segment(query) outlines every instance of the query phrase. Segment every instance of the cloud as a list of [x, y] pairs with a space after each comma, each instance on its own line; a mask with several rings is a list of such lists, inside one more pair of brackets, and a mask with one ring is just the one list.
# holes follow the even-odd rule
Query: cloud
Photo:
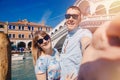
[[64, 17], [64, 14], [60, 14], [62, 15], [59, 15], [49, 19], [51, 21], [55, 20], [61, 17]]
[[38, 23], [40, 23], [44, 21], [45, 25], [51, 15], [52, 13], [52, 11], [48, 10], [43, 14], [43, 15], [41, 19]]

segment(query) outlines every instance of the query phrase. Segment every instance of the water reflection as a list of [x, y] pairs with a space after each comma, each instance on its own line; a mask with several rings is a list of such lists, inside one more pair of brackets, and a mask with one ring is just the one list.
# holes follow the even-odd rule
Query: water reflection
[[36, 80], [35, 77], [34, 69], [32, 59], [27, 59], [29, 60], [22, 60], [12, 61], [12, 80]]

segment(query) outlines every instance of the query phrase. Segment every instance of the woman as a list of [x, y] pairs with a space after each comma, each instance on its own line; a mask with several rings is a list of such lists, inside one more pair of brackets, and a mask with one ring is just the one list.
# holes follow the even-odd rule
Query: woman
[[59, 54], [57, 50], [56, 49], [52, 49], [52, 46], [50, 37], [46, 32], [42, 31], [36, 31], [33, 37], [32, 44], [32, 49], [33, 61], [35, 68], [35, 72], [37, 80], [59, 80], [60, 78], [60, 71], [59, 58]]

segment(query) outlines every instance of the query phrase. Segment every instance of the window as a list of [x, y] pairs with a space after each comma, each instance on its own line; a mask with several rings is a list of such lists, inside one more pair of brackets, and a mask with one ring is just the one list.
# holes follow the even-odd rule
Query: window
[[42, 30], [42, 27], [39, 27], [39, 30]]
[[33, 35], [29, 34], [29, 38], [32, 38], [32, 36]]
[[28, 26], [28, 30], [32, 29], [30, 28], [32, 27]]
[[53, 33], [52, 31], [51, 35], [55, 34]]
[[29, 38], [31, 38], [31, 35], [29, 33]]
[[34, 27], [32, 27], [32, 32], [34, 29]]
[[24, 30], [24, 26], [19, 25], [19, 27], [18, 25], [19, 30]]
[[60, 29], [64, 26], [60, 26], [59, 29]]
[[21, 34], [20, 35], [19, 33], [18, 38], [21, 38]]
[[9, 24], [8, 29], [11, 29], [11, 25], [10, 26]]
[[15, 38], [15, 34], [13, 34], [13, 38]]
[[15, 29], [15, 26], [13, 25], [14, 26], [10, 25], [9, 24], [8, 29]]
[[15, 38], [15, 34], [8, 34], [8, 37], [11, 38]]
[[0, 28], [4, 28], [4, 25], [0, 25]]
[[15, 29], [15, 26], [13, 26], [13, 29]]
[[11, 34], [8, 34], [8, 37], [11, 38]]
[[22, 26], [22, 30], [24, 30], [24, 26]]
[[24, 38], [24, 34], [20, 34], [19, 33], [18, 38]]
[[17, 26], [19, 27], [19, 30], [21, 30], [21, 26]]
[[24, 38], [24, 34], [22, 34], [22, 38]]
[[32, 26], [28, 26], [28, 30], [32, 30], [33, 32], [34, 28], [33, 26]]
[[55, 29], [55, 32], [57, 32], [57, 29]]

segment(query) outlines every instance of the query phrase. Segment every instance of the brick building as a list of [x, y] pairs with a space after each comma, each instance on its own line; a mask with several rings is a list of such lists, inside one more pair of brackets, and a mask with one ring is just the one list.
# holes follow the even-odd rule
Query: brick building
[[47, 33], [51, 31], [52, 29], [52, 27], [47, 26], [42, 23], [41, 24], [30, 22], [25, 19], [24, 20], [20, 20], [16, 22], [0, 22], [0, 31], [5, 33], [9, 35], [8, 36], [11, 42], [12, 50], [20, 50], [18, 49], [22, 48], [26, 49], [24, 48], [30, 49], [31, 47], [32, 40], [32, 36], [34, 32], [40, 30], [48, 32]]

